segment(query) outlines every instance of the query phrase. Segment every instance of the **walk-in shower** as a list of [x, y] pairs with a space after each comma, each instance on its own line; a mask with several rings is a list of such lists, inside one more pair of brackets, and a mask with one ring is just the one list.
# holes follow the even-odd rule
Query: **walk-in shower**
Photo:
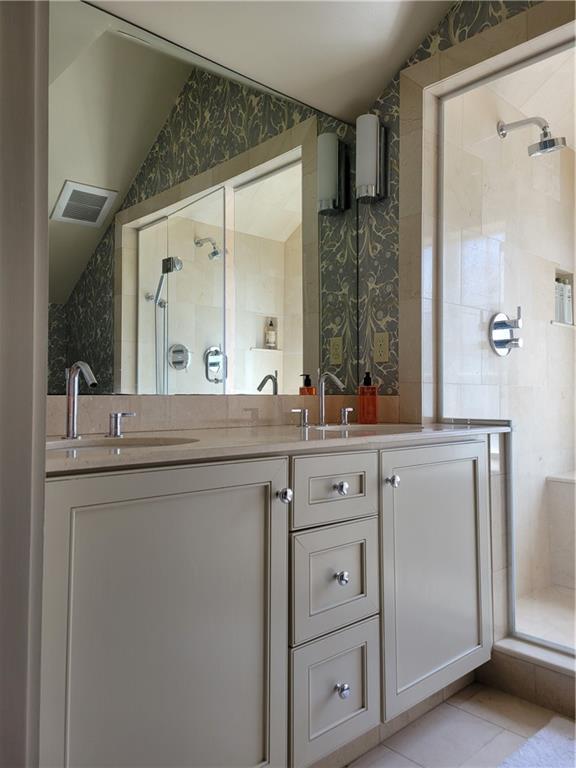
[[539, 141], [528, 146], [528, 153], [530, 157], [537, 157], [566, 147], [566, 137], [553, 137], [551, 133], [549, 123], [542, 117], [535, 116], [508, 123], [501, 121], [497, 122], [497, 133], [502, 139], [506, 138], [509, 132], [532, 125], [538, 126], [541, 132]]
[[440, 267], [441, 312], [440, 409], [443, 419], [471, 421], [496, 420], [513, 427], [510, 437], [491, 436], [490, 444], [493, 541], [494, 635], [497, 641], [509, 635], [574, 655], [576, 604], [575, 579], [576, 430], [576, 330], [571, 309], [576, 284], [575, 173], [576, 132], [573, 75], [576, 64], [576, 51], [566, 48], [461, 91], [443, 96], [441, 111]]

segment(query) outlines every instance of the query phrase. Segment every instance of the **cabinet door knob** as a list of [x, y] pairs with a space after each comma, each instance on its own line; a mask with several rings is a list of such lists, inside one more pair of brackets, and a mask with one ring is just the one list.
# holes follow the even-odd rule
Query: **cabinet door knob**
[[398, 475], [394, 474], [392, 476], [385, 478], [385, 484], [392, 486], [394, 488], [398, 488], [400, 484], [400, 478]]
[[293, 498], [293, 490], [290, 488], [284, 488], [277, 492], [277, 495], [281, 502], [288, 504], [292, 502]]
[[335, 686], [335, 690], [337, 691], [340, 698], [342, 699], [346, 699], [350, 696], [351, 692], [350, 685], [346, 683], [337, 683]]
[[337, 490], [338, 494], [342, 496], [347, 496], [350, 488], [349, 482], [345, 481], [340, 481], [334, 485], [334, 489]]
[[350, 580], [350, 573], [346, 571], [338, 571], [334, 576], [340, 586], [344, 586], [348, 584]]

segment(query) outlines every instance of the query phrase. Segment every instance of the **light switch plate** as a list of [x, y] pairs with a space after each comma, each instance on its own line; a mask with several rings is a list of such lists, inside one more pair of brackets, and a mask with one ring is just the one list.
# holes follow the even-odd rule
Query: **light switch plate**
[[330, 363], [332, 365], [341, 365], [342, 363], [343, 350], [342, 337], [330, 337], [329, 355]]
[[389, 361], [389, 332], [379, 332], [374, 334], [373, 359], [375, 363], [385, 363]]

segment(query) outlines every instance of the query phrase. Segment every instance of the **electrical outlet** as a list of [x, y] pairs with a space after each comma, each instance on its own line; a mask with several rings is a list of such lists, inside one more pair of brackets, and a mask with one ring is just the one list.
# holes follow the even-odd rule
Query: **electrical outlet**
[[330, 337], [329, 352], [329, 360], [331, 365], [341, 365], [342, 363], [343, 350], [342, 337]]
[[375, 363], [385, 363], [389, 361], [389, 332], [379, 332], [374, 334], [373, 359]]

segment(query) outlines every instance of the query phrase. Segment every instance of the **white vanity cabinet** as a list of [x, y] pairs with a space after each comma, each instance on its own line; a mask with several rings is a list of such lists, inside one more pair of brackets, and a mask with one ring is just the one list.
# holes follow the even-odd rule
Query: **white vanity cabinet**
[[287, 460], [282, 458], [168, 469], [157, 469], [54, 479], [47, 482], [45, 524], [40, 766], [133, 766], [241, 767], [286, 765], [288, 634], [287, 506], [275, 496], [287, 483]]
[[40, 766], [236, 768], [305, 768], [425, 699], [489, 659], [492, 638], [487, 450], [486, 437], [478, 433], [474, 438], [440, 440], [438, 444], [332, 452], [176, 467], [53, 478], [46, 483], [40, 750]]
[[492, 637], [489, 522], [487, 491], [487, 448], [484, 439], [474, 442], [386, 451], [381, 453], [382, 513], [383, 649], [384, 708], [387, 721], [490, 659]]

